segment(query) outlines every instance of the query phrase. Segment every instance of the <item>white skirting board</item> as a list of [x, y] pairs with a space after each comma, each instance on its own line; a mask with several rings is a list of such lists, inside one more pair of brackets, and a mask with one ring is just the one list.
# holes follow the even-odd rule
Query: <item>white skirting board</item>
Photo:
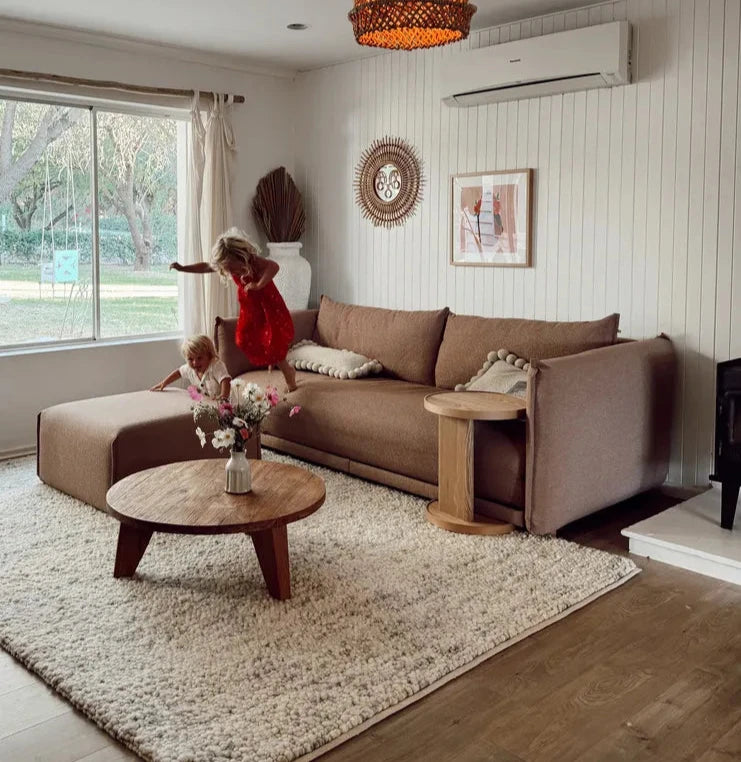
[[622, 534], [629, 538], [629, 548], [632, 553], [722, 580], [741, 585], [741, 505], [737, 510], [734, 530], [723, 530], [720, 525], [721, 507], [721, 485], [714, 485], [711, 489], [650, 518], [622, 530]]
[[35, 444], [0, 451], [0, 461], [35, 454], [36, 450]]

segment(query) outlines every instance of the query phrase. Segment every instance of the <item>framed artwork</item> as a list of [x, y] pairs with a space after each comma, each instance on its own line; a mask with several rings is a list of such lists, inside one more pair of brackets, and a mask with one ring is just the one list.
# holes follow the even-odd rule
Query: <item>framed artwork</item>
[[532, 263], [532, 199], [533, 169], [517, 169], [513, 170], [460, 174], [452, 177], [452, 228], [451, 259], [452, 265], [530, 267]]

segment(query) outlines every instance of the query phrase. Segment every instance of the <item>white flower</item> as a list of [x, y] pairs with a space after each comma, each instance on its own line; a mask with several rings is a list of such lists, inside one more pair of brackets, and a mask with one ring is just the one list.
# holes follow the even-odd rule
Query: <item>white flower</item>
[[245, 386], [245, 381], [238, 378], [231, 381], [230, 392], [230, 402], [234, 405], [240, 404], [239, 403], [242, 393]]
[[247, 425], [245, 421], [242, 418], [238, 417], [234, 417], [231, 424], [233, 427], [238, 429], [245, 428]]
[[233, 429], [227, 429], [223, 430], [221, 429], [215, 431], [212, 441], [212, 446], [216, 449], [221, 449], [227, 447], [231, 447], [235, 441], [235, 434]]
[[196, 432], [195, 432], [199, 439], [202, 448], [205, 446], [206, 442], [206, 435], [204, 431], [199, 427], [197, 427]]

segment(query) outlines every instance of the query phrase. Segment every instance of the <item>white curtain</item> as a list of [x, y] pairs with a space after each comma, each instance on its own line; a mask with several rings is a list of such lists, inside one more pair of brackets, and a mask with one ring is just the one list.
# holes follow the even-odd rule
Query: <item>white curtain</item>
[[[232, 164], [235, 151], [233, 130], [231, 123], [231, 99], [215, 93], [204, 125], [199, 106], [200, 94], [196, 91], [191, 110], [191, 119], [188, 131], [188, 155], [185, 265], [209, 260], [211, 248], [218, 235], [232, 226], [231, 191]], [[184, 274], [183, 279], [184, 328], [186, 335], [201, 333], [212, 335], [216, 316], [227, 317], [236, 315], [237, 305], [233, 284], [224, 285], [217, 274], [203, 276]]]
[[[201, 238], [201, 206], [203, 186], [205, 129], [202, 121], [199, 106], [200, 93], [196, 90], [191, 108], [191, 117], [187, 132], [186, 150], [187, 154], [185, 236], [184, 264], [194, 264], [203, 261]], [[183, 314], [183, 325], [186, 336], [207, 332], [207, 318], [204, 279], [198, 276], [185, 274], [180, 276]]]
[[[212, 107], [208, 115], [205, 130], [205, 164], [203, 178], [203, 195], [201, 207], [201, 237], [204, 258], [209, 258], [211, 249], [217, 237], [233, 225], [231, 199], [231, 185], [232, 167], [235, 150], [234, 134], [231, 122], [231, 95], [226, 102], [223, 95], [214, 93]], [[237, 314], [237, 302], [234, 284], [230, 282], [225, 287], [218, 275], [207, 278], [206, 303], [210, 335], [217, 316], [230, 317]]]

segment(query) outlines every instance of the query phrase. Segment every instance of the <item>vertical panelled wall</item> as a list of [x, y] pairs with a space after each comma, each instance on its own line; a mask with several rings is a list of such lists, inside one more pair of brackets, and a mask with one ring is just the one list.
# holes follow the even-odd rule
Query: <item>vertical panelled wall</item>
[[[639, 338], [667, 332], [680, 352], [679, 396], [670, 482], [688, 485], [706, 483], [712, 464], [715, 362], [741, 355], [741, 151], [739, 144], [739, 0], [621, 0], [475, 33], [462, 47], [477, 47], [625, 18], [634, 28], [635, 80], [634, 85], [464, 109], [452, 109], [440, 103], [435, 77], [459, 46], [409, 54], [393, 53], [307, 73], [298, 78], [302, 104], [296, 162], [297, 178], [306, 193], [309, 213], [306, 252], [314, 267], [313, 300], [323, 293], [347, 302], [395, 308], [423, 309], [449, 305], [455, 312], [559, 320], [591, 319], [619, 311], [623, 336]], [[534, 268], [457, 268], [449, 265], [451, 173], [532, 166], [535, 170]], [[386, 134], [404, 137], [418, 147], [424, 161], [425, 199], [415, 217], [402, 227], [381, 231], [363, 220], [352, 196], [354, 166], [368, 143]]]

